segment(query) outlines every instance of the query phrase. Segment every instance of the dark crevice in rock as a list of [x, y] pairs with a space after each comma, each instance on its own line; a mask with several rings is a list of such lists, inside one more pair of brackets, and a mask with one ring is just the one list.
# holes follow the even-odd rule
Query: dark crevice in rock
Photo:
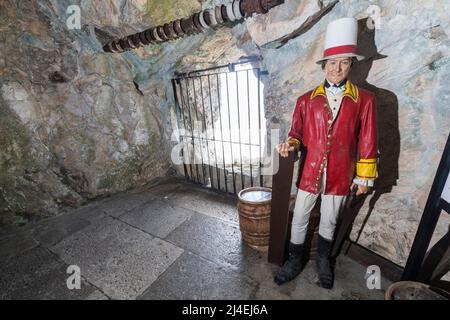
[[57, 71], [51, 73], [48, 78], [53, 83], [65, 83], [69, 82], [69, 80], [66, 76], [61, 73]]
[[114, 39], [115, 37], [115, 35], [108, 31], [94, 27], [94, 32], [95, 36], [97, 39], [102, 45]]
[[139, 85], [134, 79], [133, 82], [133, 83], [138, 93], [142, 96], [144, 96], [144, 93], [140, 90]]

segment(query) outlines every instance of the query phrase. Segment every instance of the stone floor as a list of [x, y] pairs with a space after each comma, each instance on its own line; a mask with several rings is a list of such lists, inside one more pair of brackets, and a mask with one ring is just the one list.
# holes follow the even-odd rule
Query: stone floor
[[[385, 290], [390, 284], [386, 279], [382, 279], [382, 290], [370, 290], [366, 288], [365, 268], [342, 254], [337, 261], [335, 271], [335, 286], [331, 291], [317, 287], [314, 261], [310, 261], [303, 272], [296, 280], [278, 287], [272, 280], [278, 267], [267, 262], [267, 253], [254, 250], [242, 242], [238, 222], [238, 215], [235, 197], [217, 193], [177, 179], [164, 179], [143, 188], [92, 203], [74, 211], [13, 230], [0, 230], [0, 299], [336, 299], [383, 299]], [[81, 274], [81, 289], [69, 290], [67, 286], [67, 268], [71, 265], [79, 266]]]

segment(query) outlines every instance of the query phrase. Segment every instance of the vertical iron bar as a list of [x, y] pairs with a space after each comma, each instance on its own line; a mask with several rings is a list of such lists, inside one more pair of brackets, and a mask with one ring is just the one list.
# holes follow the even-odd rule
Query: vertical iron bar
[[208, 80], [209, 94], [210, 102], [211, 118], [211, 122], [213, 131], [214, 151], [215, 155], [216, 171], [218, 187], [219, 191], [220, 189], [220, 174], [218, 166], [217, 155], [216, 143], [215, 138], [214, 119], [213, 109], [212, 104], [212, 93], [211, 88], [210, 75], [208, 75]]
[[[185, 112], [184, 110], [186, 105], [184, 99], [182, 84], [182, 82], [180, 79], [180, 92], [182, 103], [183, 108], [182, 111], [183, 116], [184, 130], [187, 131], [186, 122]], [[191, 180], [193, 175], [192, 166], [191, 162], [189, 165], [190, 169], [189, 181], [190, 180]], [[184, 162], [184, 159], [183, 160]]]
[[259, 139], [259, 167], [260, 183], [260, 187], [263, 187], [262, 164], [262, 141], [261, 136], [262, 132], [261, 131], [261, 118], [260, 91], [260, 70], [261, 69], [257, 68], [257, 82], [258, 108], [258, 119]]
[[232, 168], [233, 188], [235, 195], [236, 193], [236, 184], [235, 180], [234, 163], [233, 148], [231, 124], [230, 111], [229, 91], [228, 73], [226, 73], [226, 78], [227, 98], [227, 103], [229, 127], [229, 133], [231, 152], [231, 162]]
[[[207, 132], [208, 130], [206, 120], [206, 116], [204, 103], [203, 86], [202, 80], [202, 76], [199, 76], [200, 81], [200, 85], [202, 102], [203, 117], [204, 121], [205, 130], [207, 149], [208, 162], [210, 178], [211, 181], [212, 175], [212, 171], [209, 153], [209, 149], [208, 136]], [[211, 187], [212, 185], [212, 180], [211, 182]]]
[[[202, 133], [200, 132], [198, 137], [200, 141], [200, 152], [202, 164], [202, 168], [203, 180], [204, 185], [206, 185], [206, 175], [204, 163], [203, 158], [203, 142]], [[194, 96], [194, 100], [196, 117], [196, 122], [198, 119], [197, 102], [196, 97], [195, 78], [192, 78], [192, 83]]]
[[[192, 132], [192, 123], [190, 119], [190, 112], [188, 91], [187, 84], [187, 78], [185, 78], [183, 82], [185, 82], [185, 98], [186, 104], [185, 102], [187, 113], [186, 121], [188, 124], [188, 128], [186, 128], [187, 131], [186, 134], [188, 137], [191, 132], [190, 137], [191, 135], [191, 141], [190, 146], [194, 146], [194, 138]], [[195, 165], [193, 160], [195, 156], [195, 147], [194, 150], [189, 150], [190, 161], [191, 173], [191, 180], [195, 182], [195, 175], [194, 171]]]
[[[174, 78], [172, 81], [172, 85], [174, 93], [175, 102], [176, 116], [177, 116], [178, 128], [181, 124], [180, 115], [180, 110], [181, 108], [179, 104], [178, 97], [178, 93], [176, 85], [176, 81]], [[182, 147], [181, 151], [181, 155], [183, 160], [183, 165], [185, 177], [187, 180], [187, 169], [186, 165], [184, 161], [184, 151]], [[182, 138], [183, 140], [182, 136], [180, 139], [180, 143], [182, 143]]]
[[189, 84], [189, 78], [186, 78], [186, 92], [187, 96], [188, 112], [189, 117], [192, 140], [193, 150], [193, 155], [194, 165], [196, 170], [197, 178], [197, 182], [200, 183], [200, 180], [198, 170], [198, 165], [196, 159], [195, 143], [194, 132], [194, 125], [192, 121], [191, 110], [190, 105]]
[[246, 71], [247, 83], [247, 94], [248, 102], [247, 100], [248, 106], [248, 115], [249, 135], [249, 149], [250, 171], [250, 175], [251, 187], [253, 187], [252, 165], [252, 159], [251, 155], [252, 151], [251, 138], [251, 123], [250, 118], [251, 120], [250, 107], [250, 99], [249, 80], [249, 70]]
[[241, 183], [242, 189], [240, 190], [244, 189], [243, 169], [242, 157], [242, 153], [241, 136], [240, 123], [239, 98], [239, 94], [238, 75], [238, 71], [235, 72], [236, 76], [236, 85], [237, 101], [238, 121], [239, 142], [240, 156], [241, 177]]
[[219, 115], [220, 123], [220, 127], [221, 137], [222, 143], [221, 141], [222, 146], [223, 160], [224, 181], [225, 185], [225, 190], [228, 194], [228, 192], [227, 175], [225, 163], [224, 143], [223, 132], [222, 125], [222, 121], [221, 104], [220, 99], [221, 97], [219, 87], [220, 89], [219, 76], [217, 73], [216, 75], [217, 88], [218, 98]]

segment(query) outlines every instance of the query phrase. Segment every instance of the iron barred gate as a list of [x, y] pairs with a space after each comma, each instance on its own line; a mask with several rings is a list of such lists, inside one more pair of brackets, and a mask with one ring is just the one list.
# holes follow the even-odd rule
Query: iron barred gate
[[252, 186], [263, 186], [264, 181], [261, 171], [262, 166], [261, 162], [266, 128], [262, 95], [261, 72], [260, 68], [255, 66], [255, 60], [240, 60], [239, 63], [191, 72], [187, 74], [179, 74], [173, 80], [173, 87], [175, 95], [179, 142], [184, 146], [181, 153], [184, 174], [187, 179], [206, 186], [229, 193], [236, 193], [245, 188]]

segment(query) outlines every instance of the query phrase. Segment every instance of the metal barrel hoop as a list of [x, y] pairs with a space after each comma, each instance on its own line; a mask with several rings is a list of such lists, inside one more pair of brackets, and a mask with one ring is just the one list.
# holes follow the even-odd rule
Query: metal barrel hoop
[[109, 46], [112, 52], [115, 53], [119, 53], [120, 51], [117, 46], [115, 41], [111, 41]]
[[233, 3], [233, 12], [236, 18], [236, 20], [239, 20], [244, 17], [243, 16], [241, 12], [240, 5], [241, 0], [234, 0]]
[[119, 52], [124, 52], [124, 48], [121, 46], [120, 40], [121, 39], [117, 40], [114, 42], [115, 46]]
[[217, 20], [217, 24], [221, 24], [224, 23], [224, 20], [222, 16], [221, 7], [223, 6], [216, 6], [214, 11], [216, 22]]
[[199, 20], [201, 25], [204, 29], [208, 29], [210, 28], [208, 24], [207, 24], [205, 20], [204, 15], [206, 11], [202, 11], [199, 16]]
[[209, 27], [212, 27], [213, 26], [212, 19], [210, 11], [212, 10], [209, 9], [207, 9], [203, 11], [204, 13], [203, 12], [204, 19], [206, 23]]
[[236, 20], [235, 15], [234, 17], [233, 7], [233, 3], [231, 2], [226, 5], [226, 10], [229, 21], [232, 22]]
[[218, 23], [218, 22], [215, 15], [215, 9], [209, 9], [208, 11], [211, 23], [212, 28], [213, 27], [217, 25]]
[[193, 32], [194, 33], [198, 33], [203, 32], [204, 28], [205, 29], [202, 25], [200, 21], [200, 18], [201, 12], [196, 12], [192, 17], [192, 22], [194, 27]]
[[122, 47], [124, 51], [127, 51], [131, 49], [128, 43], [127, 38], [123, 38], [119, 40], [119, 43], [121, 47]]
[[159, 36], [157, 32], [157, 28], [155, 28], [157, 27], [153, 28], [151, 33], [153, 37], [157, 42], [161, 42], [163, 41]]
[[228, 16], [227, 10], [227, 6], [226, 5], [222, 5], [221, 8], [221, 16], [224, 21], [224, 23], [229, 22], [230, 22], [230, 20]]
[[168, 39], [164, 32], [163, 26], [159, 26], [156, 28], [157, 32], [157, 33], [162, 40], [163, 41], [167, 41]]
[[139, 35], [141, 34], [139, 33], [137, 33], [132, 36], [132, 40], [133, 44], [137, 47], [141, 47], [143, 44], [140, 39]]
[[184, 36], [185, 34], [182, 29], [181, 26], [181, 21], [180, 19], [173, 21], [173, 28], [177, 36], [180, 37]]
[[111, 41], [109, 44], [109, 49], [110, 47], [111, 52], [115, 53], [119, 53], [119, 50], [116, 45], [114, 41]]
[[134, 43], [133, 41], [133, 37], [132, 36], [128, 36], [127, 38], [126, 36], [126, 40], [131, 49], [135, 49], [137, 47]]
[[140, 33], [139, 34], [139, 38], [142, 44], [144, 45], [148, 45], [152, 42], [147, 38], [147, 30], [144, 31]]
[[165, 23], [163, 26], [164, 33], [168, 38], [170, 40], [174, 40], [176, 36], [171, 23]]
[[151, 44], [157, 43], [157, 39], [154, 38], [153, 33], [153, 29], [151, 28], [149, 29], [147, 29], [144, 34], [145, 38]]

